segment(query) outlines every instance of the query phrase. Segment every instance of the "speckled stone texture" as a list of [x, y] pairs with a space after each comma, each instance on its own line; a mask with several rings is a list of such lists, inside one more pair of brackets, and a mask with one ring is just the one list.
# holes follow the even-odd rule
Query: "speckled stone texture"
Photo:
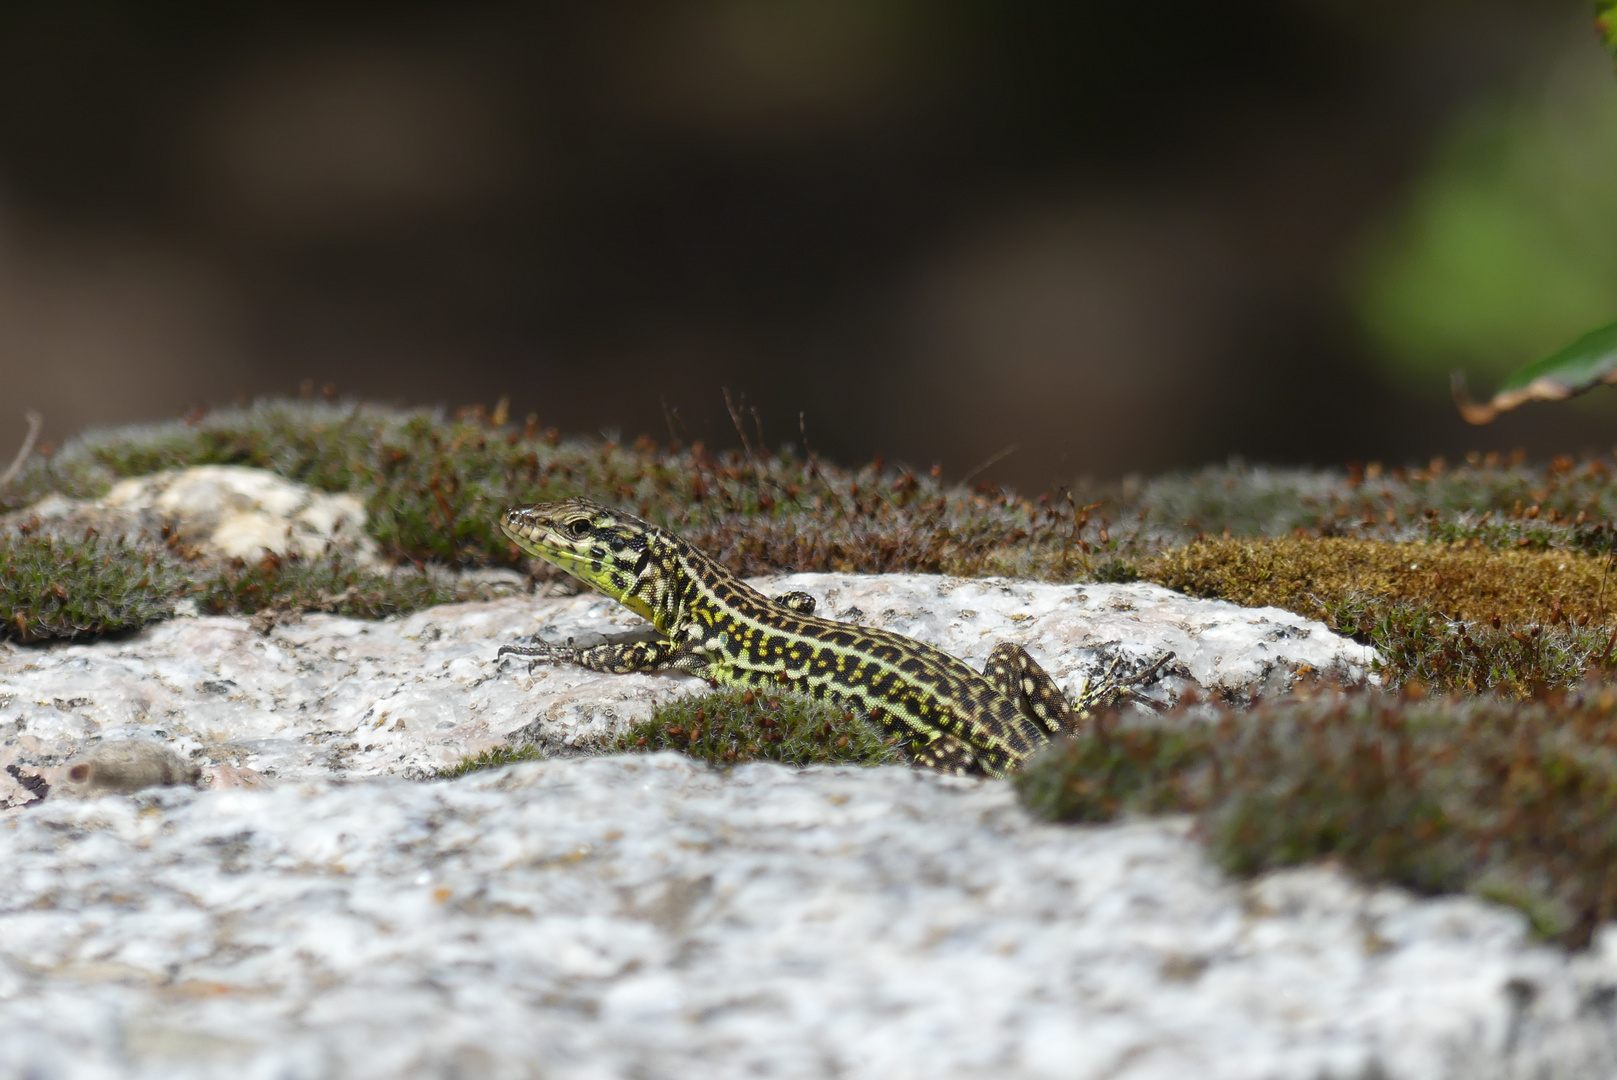
[[762, 1077], [1224, 1080], [1606, 1077], [1613, 1075], [1617, 950], [1609, 934], [1579, 957], [1528, 944], [1518, 915], [1469, 899], [1417, 900], [1316, 867], [1237, 884], [1211, 868], [1179, 819], [1074, 829], [1029, 821], [1004, 782], [954, 780], [907, 770], [741, 768], [726, 776], [669, 755], [543, 761], [439, 784], [391, 778], [212, 791], [172, 788], [90, 801], [50, 800], [0, 820], [0, 1078], [191, 1078], [547, 1077], [563, 1080]]
[[[511, 740], [561, 754], [588, 751], [665, 701], [706, 688], [685, 675], [602, 675], [575, 668], [495, 660], [498, 647], [526, 634], [588, 642], [646, 625], [612, 600], [590, 594], [567, 598], [518, 598], [433, 608], [405, 618], [371, 622], [318, 614], [259, 634], [245, 618], [178, 618], [124, 640], [54, 647], [0, 647], [0, 811], [38, 800], [41, 785], [57, 787], [65, 762], [104, 739], [151, 739], [164, 742], [218, 787], [282, 780], [398, 774], [420, 776]], [[1299, 675], [1363, 682], [1373, 652], [1292, 613], [1191, 599], [1153, 585], [1067, 586], [912, 575], [798, 574], [755, 582], [770, 595], [798, 589], [816, 596], [823, 614], [891, 629], [938, 645], [980, 667], [997, 641], [1025, 644], [1069, 693], [1118, 661], [1120, 672], [1139, 668], [1169, 650], [1177, 657], [1149, 693], [1166, 702], [1190, 687], [1237, 699], [1283, 690]]]

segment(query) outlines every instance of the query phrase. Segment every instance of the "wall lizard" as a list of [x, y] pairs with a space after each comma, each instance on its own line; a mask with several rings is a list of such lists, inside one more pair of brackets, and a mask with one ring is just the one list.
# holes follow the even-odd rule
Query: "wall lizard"
[[814, 616], [815, 599], [804, 592], [769, 598], [673, 534], [636, 517], [580, 498], [509, 509], [499, 522], [503, 532], [522, 549], [558, 567], [648, 619], [662, 637], [658, 640], [577, 648], [546, 643], [502, 646], [498, 653], [572, 664], [607, 673], [682, 671], [720, 685], [782, 687], [857, 708], [894, 735], [915, 763], [945, 772], [1002, 776], [1016, 768], [1053, 736], [1072, 730], [1089, 709], [1136, 693], [1130, 687], [1154, 675], [1172, 654], [1132, 678], [1087, 684], [1076, 708], [1022, 646], [1001, 642], [992, 651], [981, 674], [942, 650], [894, 633]]

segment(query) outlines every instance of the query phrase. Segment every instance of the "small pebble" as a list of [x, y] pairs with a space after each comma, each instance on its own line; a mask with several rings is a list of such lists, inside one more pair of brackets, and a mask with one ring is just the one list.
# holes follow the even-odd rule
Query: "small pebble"
[[165, 744], [147, 740], [117, 740], [101, 743], [71, 760], [64, 771], [62, 787], [67, 794], [90, 797], [111, 793], [131, 793], [151, 787], [197, 784], [201, 770], [194, 764], [184, 761]]

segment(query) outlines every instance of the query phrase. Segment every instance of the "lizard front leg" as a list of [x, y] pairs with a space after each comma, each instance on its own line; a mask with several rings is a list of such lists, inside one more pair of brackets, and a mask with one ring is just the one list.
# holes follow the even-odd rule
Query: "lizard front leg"
[[509, 654], [526, 657], [533, 662], [569, 663], [595, 671], [613, 674], [644, 673], [675, 670], [707, 678], [708, 658], [670, 640], [599, 645], [583, 649], [541, 642], [525, 646], [505, 645], [498, 650], [497, 659]]

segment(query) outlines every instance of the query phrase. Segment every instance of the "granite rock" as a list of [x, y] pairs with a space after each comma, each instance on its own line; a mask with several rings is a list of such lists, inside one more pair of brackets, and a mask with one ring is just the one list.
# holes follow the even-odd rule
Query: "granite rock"
[[129, 1078], [545, 1077], [563, 1080], [759, 1077], [1242, 1080], [1606, 1077], [1617, 1071], [1617, 943], [1608, 932], [1575, 957], [1530, 943], [1518, 914], [1471, 899], [1420, 900], [1393, 889], [1364, 888], [1330, 867], [1295, 870], [1240, 884], [1209, 866], [1182, 819], [1069, 828], [1030, 821], [1004, 782], [956, 780], [896, 767], [868, 770], [744, 766], [727, 775], [670, 754], [545, 761], [441, 783], [307, 781], [251, 790], [156, 789], [137, 795], [42, 803], [0, 821], [0, 1077], [51, 1080]]
[[[496, 746], [514, 742], [538, 745], [554, 755], [590, 752], [662, 703], [706, 688], [702, 682], [680, 674], [619, 676], [495, 657], [499, 646], [529, 634], [584, 643], [647, 629], [639, 617], [602, 596], [587, 594], [571, 597], [525, 597], [437, 607], [407, 617], [371, 622], [322, 614], [277, 624], [262, 634], [246, 618], [179, 617], [124, 640], [36, 647], [0, 646], [0, 808], [39, 801], [42, 786], [58, 785], [65, 762], [103, 740], [132, 739], [162, 742], [198, 768], [209, 786], [397, 773], [419, 777]], [[1070, 694], [1105, 670], [1137, 671], [1167, 651], [1176, 656], [1147, 693], [1169, 702], [1189, 688], [1238, 700], [1283, 690], [1299, 676], [1364, 682], [1373, 652], [1292, 613], [1192, 599], [1152, 585], [1063, 586], [992, 579], [967, 580], [923, 575], [794, 574], [755, 582], [769, 594], [805, 590], [833, 617], [881, 626], [940, 646], [980, 667], [995, 643], [1005, 639], [1025, 645]]]

